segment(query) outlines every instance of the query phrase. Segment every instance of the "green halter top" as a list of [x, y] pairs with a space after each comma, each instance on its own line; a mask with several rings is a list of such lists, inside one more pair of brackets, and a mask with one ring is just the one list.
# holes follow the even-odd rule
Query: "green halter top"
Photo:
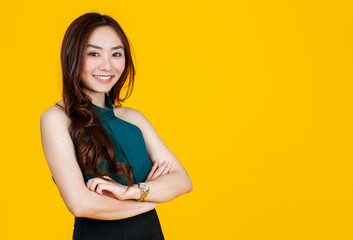
[[[123, 162], [133, 167], [133, 183], [144, 182], [152, 166], [152, 164], [147, 153], [146, 147], [142, 133], [139, 127], [115, 116], [114, 111], [114, 107], [108, 95], [105, 93], [105, 101], [109, 109], [102, 108], [98, 106], [94, 105], [100, 113], [101, 119], [101, 123], [111, 139], [115, 149], [117, 162]], [[121, 177], [114, 175], [108, 175], [114, 180], [124, 185], [127, 185], [126, 181]], [[96, 176], [86, 174], [82, 171], [85, 183], [90, 179], [96, 177]], [[105, 170], [108, 170], [106, 162], [102, 160], [100, 167]], [[76, 148], [76, 152], [77, 158], [79, 153]]]

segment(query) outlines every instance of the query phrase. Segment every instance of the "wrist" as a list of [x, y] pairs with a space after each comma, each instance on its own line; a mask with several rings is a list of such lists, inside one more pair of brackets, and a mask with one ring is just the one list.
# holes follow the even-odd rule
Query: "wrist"
[[129, 197], [130, 195], [129, 199], [131, 199], [136, 200], [140, 198], [141, 194], [140, 190], [138, 186], [138, 184], [135, 184], [131, 185], [131, 186], [129, 190], [130, 192]]
[[139, 201], [144, 201], [147, 196], [148, 196], [149, 192], [149, 187], [146, 183], [142, 182], [141, 182], [139, 183], [138, 184], [138, 188], [139, 188], [141, 195], [140, 193], [140, 198], [136, 200]]

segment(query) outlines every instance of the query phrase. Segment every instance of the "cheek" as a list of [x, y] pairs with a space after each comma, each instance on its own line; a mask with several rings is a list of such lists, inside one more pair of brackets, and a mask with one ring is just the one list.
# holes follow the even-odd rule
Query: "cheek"
[[93, 71], [95, 67], [95, 65], [94, 61], [90, 60], [85, 60], [83, 64], [83, 72], [89, 73]]
[[125, 60], [122, 60], [116, 63], [116, 69], [121, 73], [124, 71], [125, 67]]

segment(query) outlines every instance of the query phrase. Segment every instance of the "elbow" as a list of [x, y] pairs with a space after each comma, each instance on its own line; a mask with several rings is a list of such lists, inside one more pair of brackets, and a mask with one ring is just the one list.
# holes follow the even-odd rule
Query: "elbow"
[[76, 209], [74, 210], [70, 210], [71, 214], [75, 217], [82, 217], [82, 214], [80, 210]]
[[74, 217], [85, 217], [89, 215], [89, 212], [88, 214], [89, 207], [87, 205], [88, 203], [89, 202], [84, 200], [88, 198], [79, 198], [71, 201], [67, 204], [66, 204], [68, 209]]
[[185, 185], [185, 193], [188, 193], [192, 191], [193, 189], [193, 185], [191, 179], [188, 177], [187, 181]]
[[191, 192], [193, 189], [193, 185], [190, 179], [190, 183], [187, 189], [187, 193]]
[[[101, 213], [102, 209], [100, 206], [99, 202], [101, 197], [99, 194], [91, 192], [87, 189], [87, 191], [81, 193], [79, 198], [75, 199], [74, 204], [72, 204], [71, 208], [69, 208], [70, 212], [76, 217], [87, 218], [96, 218]], [[109, 198], [110, 200], [110, 197], [106, 197]]]
[[[71, 213], [76, 217], [89, 218], [94, 218], [94, 217], [97, 213], [97, 209], [95, 208], [96, 204], [92, 203], [91, 205], [90, 201], [84, 200], [82, 202], [78, 203]], [[92, 202], [92, 199], [91, 200]]]
[[68, 207], [68, 209], [74, 217], [84, 217], [86, 216], [85, 212], [86, 212], [83, 207], [84, 206], [79, 204], [77, 205]]

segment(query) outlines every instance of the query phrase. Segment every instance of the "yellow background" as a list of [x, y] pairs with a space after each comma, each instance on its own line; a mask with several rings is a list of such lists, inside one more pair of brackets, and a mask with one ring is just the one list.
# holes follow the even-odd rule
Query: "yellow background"
[[136, 58], [137, 77], [133, 95], [124, 105], [138, 109], [150, 120], [162, 138], [183, 164], [193, 180], [194, 191], [157, 207], [166, 239], [270, 239], [353, 239], [353, 199], [352, 162], [353, 126], [352, 42], [353, 2], [348, 0], [237, 1], [225, 0], [209, 1], [205, 0], [151, 1], [90, 0], [74, 1], [9, 1], [1, 3], [0, 12], [1, 39], [0, 43], [1, 103], [1, 212], [0, 239], [71, 239], [74, 218], [66, 208], [53, 181], [41, 148], [39, 121], [41, 113], [61, 99], [61, 73], [59, 57], [62, 38], [66, 29], [75, 18], [88, 11], [98, 11], [116, 18], [130, 39]]

